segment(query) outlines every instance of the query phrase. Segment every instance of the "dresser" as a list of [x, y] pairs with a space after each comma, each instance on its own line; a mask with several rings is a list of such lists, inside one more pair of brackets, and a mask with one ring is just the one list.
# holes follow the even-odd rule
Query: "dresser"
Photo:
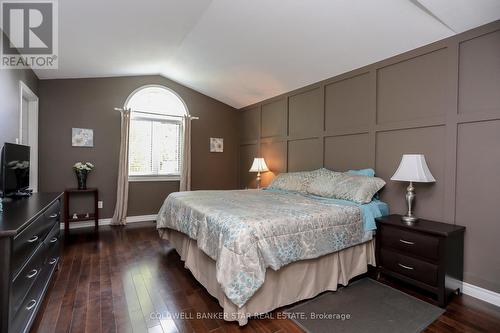
[[376, 251], [378, 271], [404, 281], [434, 294], [438, 305], [442, 307], [446, 305], [452, 293], [460, 293], [462, 289], [464, 237], [465, 227], [461, 226], [422, 219], [412, 225], [402, 223], [400, 215], [391, 215], [376, 219], [377, 226], [376, 243]]
[[3, 203], [3, 210], [0, 214], [0, 327], [1, 333], [12, 332], [19, 333], [28, 332], [38, 311], [55, 270], [58, 266], [60, 255], [60, 225], [61, 193], [34, 193], [31, 197]]

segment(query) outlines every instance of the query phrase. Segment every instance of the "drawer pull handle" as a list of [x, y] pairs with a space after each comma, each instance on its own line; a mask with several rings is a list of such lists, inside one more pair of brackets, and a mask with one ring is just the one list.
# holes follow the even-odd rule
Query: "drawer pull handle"
[[37, 236], [35, 236], [31, 238], [26, 242], [31, 243], [35, 242], [37, 241], [39, 237]]
[[413, 270], [415, 268], [408, 266], [404, 265], [400, 263], [398, 263], [399, 266], [405, 269], [409, 270]]
[[32, 299], [28, 304], [26, 307], [26, 311], [27, 309], [28, 311], [34, 308], [37, 303], [38, 302], [34, 299]]
[[53, 218], [51, 219], [56, 218], [58, 217], [58, 214], [56, 213], [49, 216], [49, 218]]
[[56, 263], [57, 262], [57, 258], [52, 258], [49, 262], [50, 265], [52, 265]]
[[409, 245], [413, 245], [416, 243], [409, 241], [405, 241], [407, 240], [400, 239], [399, 241], [402, 243]]
[[56, 237], [52, 237], [54, 238], [50, 239], [50, 243], [54, 243], [57, 242], [58, 238]]
[[38, 274], [38, 270], [34, 269], [33, 270], [29, 272], [26, 276], [29, 280], [30, 279], [37, 275]]

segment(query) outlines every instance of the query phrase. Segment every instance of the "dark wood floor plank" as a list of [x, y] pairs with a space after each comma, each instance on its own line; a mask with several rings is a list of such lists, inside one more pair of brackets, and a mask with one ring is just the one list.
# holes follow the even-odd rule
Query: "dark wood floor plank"
[[85, 324], [87, 313], [87, 305], [89, 289], [90, 273], [91, 266], [90, 264], [91, 258], [87, 250], [85, 248], [82, 252], [82, 260], [81, 271], [78, 283], [76, 290], [76, 294], [74, 303], [74, 307], [73, 311], [70, 332], [77, 333], [85, 333]]
[[144, 280], [140, 271], [135, 271], [132, 273], [132, 277], [141, 308], [147, 327], [149, 328], [160, 325], [160, 322], [152, 315], [156, 312], [145, 284]]
[[154, 315], [157, 317], [164, 332], [170, 332], [174, 333], [179, 331], [176, 326], [173, 317], [175, 313], [170, 312], [165, 300], [158, 291], [162, 281], [157, 281], [158, 275], [151, 273], [151, 266], [144, 266], [142, 270], [142, 275], [149, 295], [154, 307]]
[[74, 303], [76, 295], [76, 288], [77, 288], [81, 271], [81, 261], [82, 263], [81, 253], [77, 253], [74, 257], [64, 296], [63, 296], [55, 330], [53, 332], [60, 333], [67, 332], [70, 330], [71, 322], [73, 318]]
[[[241, 327], [235, 322], [227, 322], [218, 318], [205, 318], [201, 314], [216, 314], [222, 311], [217, 301], [197, 282], [168, 242], [160, 239], [152, 223], [143, 223], [120, 227], [101, 227], [97, 235], [90, 229], [74, 229], [65, 241], [59, 268], [33, 326], [32, 332], [85, 332], [89, 333], [112, 332], [122, 333], [229, 332], [290, 333], [303, 331], [290, 320], [278, 318], [277, 314], [281, 309], [275, 311], [267, 318], [250, 320], [248, 325]], [[453, 299], [441, 316], [423, 332], [429, 333], [458, 332], [497, 332], [500, 325], [500, 309], [476, 299], [464, 295]], [[430, 300], [418, 292], [396, 281], [381, 281], [426, 301]]]
[[110, 250], [110, 264], [111, 282], [113, 306], [113, 311], [115, 318], [116, 328], [117, 332], [122, 332], [127, 333], [133, 331], [128, 310], [127, 309], [127, 303], [125, 295], [125, 291], [123, 285], [123, 279], [122, 277], [125, 271], [122, 267], [121, 263], [125, 264], [127, 262], [124, 253], [130, 252], [116, 245], [121, 243], [114, 241]]
[[195, 291], [187, 296], [188, 300], [192, 307], [192, 308], [196, 310], [196, 315], [199, 321], [203, 324], [207, 331], [211, 331], [221, 327], [223, 323], [216, 319], [216, 316], [222, 311], [210, 311], [203, 300], [201, 295], [200, 295], [199, 291]]
[[115, 318], [113, 310], [113, 299], [111, 282], [111, 278], [109, 266], [109, 256], [106, 252], [107, 248], [100, 257], [100, 288], [101, 318], [101, 331], [104, 333], [111, 333], [116, 332], [116, 325]]
[[98, 253], [91, 253], [91, 263], [90, 272], [89, 289], [87, 303], [87, 312], [85, 324], [85, 333], [97, 333], [101, 332], [100, 297], [100, 267], [99, 262], [100, 258]]

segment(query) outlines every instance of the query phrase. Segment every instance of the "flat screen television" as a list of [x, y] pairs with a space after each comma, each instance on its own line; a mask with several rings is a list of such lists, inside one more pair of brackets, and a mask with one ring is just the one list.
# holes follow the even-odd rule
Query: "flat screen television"
[[30, 147], [23, 145], [9, 143], [5, 143], [1, 151], [0, 168], [0, 193], [2, 197], [10, 197], [22, 195], [29, 187], [30, 163]]

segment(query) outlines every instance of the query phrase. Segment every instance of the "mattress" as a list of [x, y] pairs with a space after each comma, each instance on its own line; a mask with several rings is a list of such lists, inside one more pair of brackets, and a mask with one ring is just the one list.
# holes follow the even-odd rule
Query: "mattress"
[[158, 214], [157, 227], [161, 236], [170, 229], [180, 232], [195, 240], [199, 249], [216, 262], [216, 279], [228, 299], [241, 309], [264, 283], [267, 269], [277, 270], [293, 262], [315, 258], [344, 249], [371, 239], [371, 232], [366, 232], [364, 228], [362, 209], [355, 205], [346, 205], [313, 198], [298, 194], [256, 190], [238, 190], [234, 191], [198, 191], [173, 193], [168, 196]]

